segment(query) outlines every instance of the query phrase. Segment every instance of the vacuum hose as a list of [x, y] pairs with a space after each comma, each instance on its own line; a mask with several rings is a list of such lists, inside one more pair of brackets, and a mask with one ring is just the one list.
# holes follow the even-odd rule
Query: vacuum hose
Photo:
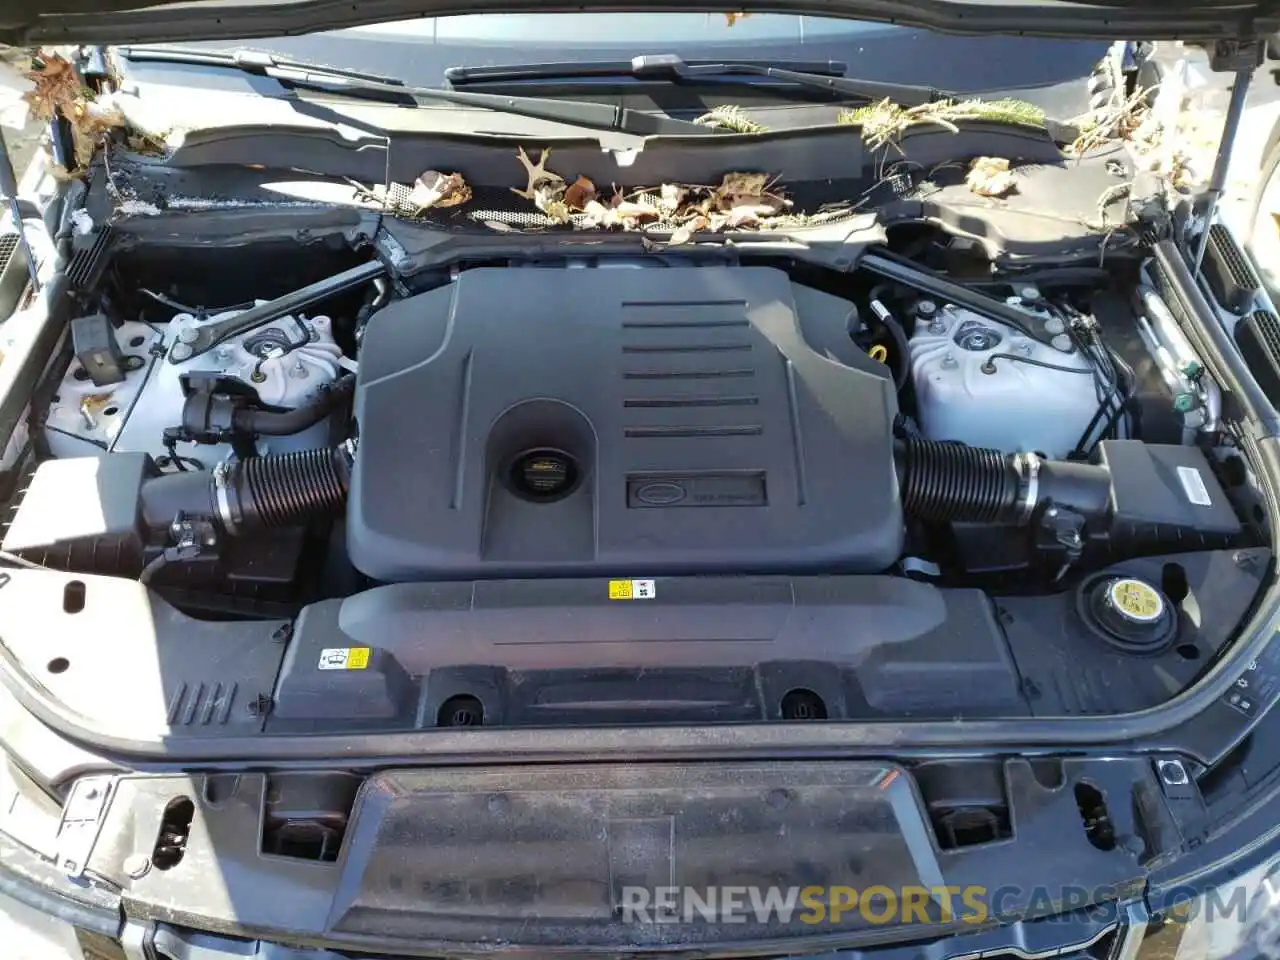
[[334, 515], [343, 510], [349, 489], [355, 444], [349, 442], [337, 447], [274, 455], [220, 463], [211, 471], [165, 474], [145, 482], [142, 489], [143, 516], [155, 528], [167, 527], [179, 513], [211, 517], [223, 531], [234, 536], [258, 530], [300, 525], [317, 516]]
[[1052, 503], [1075, 510], [1087, 518], [1106, 516], [1109, 508], [1110, 474], [1104, 466], [1066, 461], [1048, 461], [1033, 453], [1007, 454], [994, 449], [973, 447], [963, 444], [910, 438], [899, 442], [895, 449], [905, 514], [923, 521], [1028, 524], [1041, 506]]

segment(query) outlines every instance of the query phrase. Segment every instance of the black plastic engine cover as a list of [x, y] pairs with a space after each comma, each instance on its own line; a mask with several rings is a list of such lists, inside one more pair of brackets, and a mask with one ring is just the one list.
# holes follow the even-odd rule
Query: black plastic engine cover
[[360, 439], [348, 509], [348, 550], [355, 567], [380, 581], [598, 574], [633, 576], [706, 572], [880, 571], [896, 561], [902, 543], [902, 519], [890, 435], [897, 402], [886, 368], [866, 357], [848, 338], [857, 317], [848, 301], [793, 284], [784, 272], [769, 268], [601, 268], [487, 268], [465, 271], [450, 285], [390, 305], [372, 317], [362, 338], [356, 405]]

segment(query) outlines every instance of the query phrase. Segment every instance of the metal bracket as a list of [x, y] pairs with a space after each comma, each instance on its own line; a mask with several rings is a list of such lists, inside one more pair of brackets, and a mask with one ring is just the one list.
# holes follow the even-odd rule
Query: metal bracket
[[73, 785], [63, 808], [57, 838], [57, 864], [70, 878], [77, 879], [82, 875], [100, 831], [104, 814], [116, 783], [113, 777], [100, 776], [80, 778]]
[[1253, 71], [1264, 63], [1266, 51], [1266, 41], [1257, 37], [1249, 37], [1239, 39], [1215, 41], [1212, 47], [1208, 52], [1210, 69], [1215, 72], [1232, 73], [1244, 70]]
[[184, 327], [169, 352], [169, 362], [176, 365], [206, 353], [219, 343], [280, 318], [294, 313], [319, 301], [385, 276], [388, 272], [382, 262], [376, 259], [361, 264], [272, 300], [257, 305], [235, 315], [194, 327]]
[[121, 947], [126, 960], [158, 960], [154, 944], [156, 929], [154, 921], [143, 921], [126, 919], [122, 927], [120, 938]]

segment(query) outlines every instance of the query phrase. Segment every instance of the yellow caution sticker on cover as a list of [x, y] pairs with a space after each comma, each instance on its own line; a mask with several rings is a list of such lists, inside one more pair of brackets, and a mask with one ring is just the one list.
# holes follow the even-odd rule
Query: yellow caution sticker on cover
[[1108, 593], [1111, 604], [1124, 618], [1137, 623], [1150, 623], [1160, 619], [1164, 612], [1165, 602], [1163, 597], [1156, 588], [1141, 580], [1130, 578], [1123, 578], [1112, 583]]
[[654, 580], [649, 579], [645, 580], [609, 580], [608, 595], [611, 600], [633, 600], [652, 599], [656, 598], [656, 588]]
[[371, 647], [355, 647], [353, 648], [326, 648], [321, 650], [318, 666], [320, 670], [363, 670], [368, 668], [371, 655]]

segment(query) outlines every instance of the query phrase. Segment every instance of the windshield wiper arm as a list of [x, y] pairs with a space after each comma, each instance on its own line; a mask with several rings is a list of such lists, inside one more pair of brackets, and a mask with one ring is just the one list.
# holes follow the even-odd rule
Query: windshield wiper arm
[[638, 56], [629, 61], [591, 61], [483, 67], [451, 67], [445, 70], [445, 78], [454, 86], [527, 80], [545, 80], [617, 76], [675, 81], [714, 80], [756, 85], [756, 77], [780, 81], [845, 97], [873, 100], [888, 99], [907, 107], [953, 98], [951, 94], [932, 87], [845, 77], [845, 64], [832, 61], [810, 63], [739, 60], [729, 61], [686, 61], [674, 53]]
[[645, 113], [620, 106], [588, 101], [541, 98], [412, 87], [397, 79], [299, 62], [255, 51], [241, 50], [227, 52], [193, 51], [176, 48], [122, 48], [116, 52], [125, 59], [137, 62], [162, 62], [228, 68], [266, 77], [295, 87], [392, 102], [445, 102], [545, 121], [639, 136], [665, 135], [684, 136], [721, 135], [723, 131], [687, 120]]

